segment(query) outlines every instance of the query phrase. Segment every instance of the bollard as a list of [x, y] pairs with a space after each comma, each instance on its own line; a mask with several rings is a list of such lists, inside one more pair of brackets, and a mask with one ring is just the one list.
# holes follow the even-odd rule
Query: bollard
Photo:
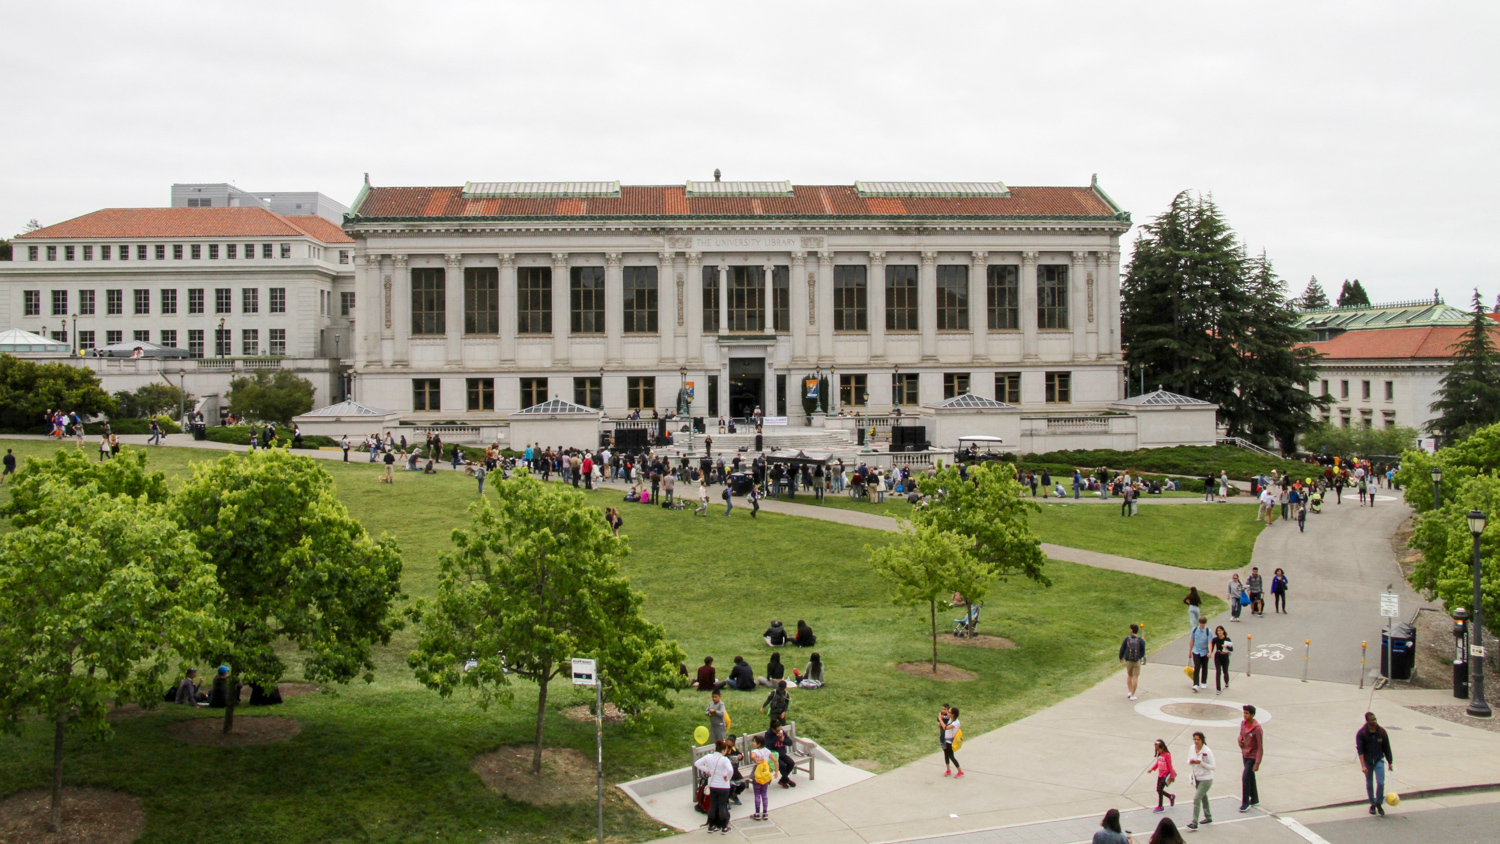
[[1247, 677], [1251, 676], [1251, 653], [1253, 649], [1252, 644], [1252, 636], [1247, 634], [1246, 661], [1246, 675]]
[[1302, 680], [1303, 684], [1307, 682], [1307, 678], [1309, 662], [1310, 646], [1310, 640], [1305, 640], [1304, 667], [1304, 671]]
[[1361, 663], [1359, 683], [1359, 688], [1363, 690], [1363, 685], [1366, 672], [1366, 657], [1367, 641], [1362, 641]]

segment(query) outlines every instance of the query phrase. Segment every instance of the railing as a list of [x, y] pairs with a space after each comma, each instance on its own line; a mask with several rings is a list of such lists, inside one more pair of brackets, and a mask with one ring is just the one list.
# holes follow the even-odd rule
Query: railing
[[459, 425], [418, 425], [413, 427], [418, 434], [436, 434], [448, 442], [465, 440], [478, 441], [480, 437], [480, 428], [475, 426]]
[[1106, 431], [1109, 427], [1109, 417], [1079, 416], [1077, 417], [1047, 417], [1046, 422], [1046, 427], [1049, 432], [1060, 431]]
[[197, 369], [200, 371], [235, 371], [235, 361], [232, 359], [197, 359]]
[[282, 366], [282, 360], [279, 358], [264, 358], [262, 359], [245, 359], [238, 362], [242, 364], [244, 370], [279, 370]]
[[953, 464], [955, 451], [944, 449], [942, 450], [931, 450], [923, 452], [903, 452], [889, 453], [891, 466], [897, 468], [904, 466], [929, 466], [940, 460], [946, 464]]
[[[601, 429], [607, 431], [635, 429], [655, 430], [660, 423], [660, 419], [642, 418], [644, 419], [607, 419], [601, 420]], [[680, 424], [680, 420], [669, 420], [668, 425], [670, 426], [676, 423]]]
[[1217, 437], [1216, 443], [1220, 445], [1231, 445], [1256, 452], [1271, 457], [1280, 457], [1281, 455], [1248, 441], [1238, 437], [1226, 437]]

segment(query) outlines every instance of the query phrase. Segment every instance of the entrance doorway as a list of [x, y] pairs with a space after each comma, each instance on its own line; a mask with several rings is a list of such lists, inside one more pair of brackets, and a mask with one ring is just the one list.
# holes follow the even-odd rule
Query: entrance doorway
[[729, 408], [731, 416], [742, 419], [750, 417], [757, 406], [763, 407], [765, 368], [764, 358], [731, 358], [729, 362]]

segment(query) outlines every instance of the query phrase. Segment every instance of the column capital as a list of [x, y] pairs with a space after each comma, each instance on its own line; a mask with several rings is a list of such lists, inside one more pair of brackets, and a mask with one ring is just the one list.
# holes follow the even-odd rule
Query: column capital
[[394, 266], [398, 270], [406, 269], [408, 256], [403, 254], [396, 254], [391, 256]]
[[1076, 251], [1072, 253], [1072, 262], [1075, 264], [1081, 265], [1085, 263], [1089, 257], [1089, 253], [1085, 251]]
[[880, 265], [885, 263], [886, 255], [884, 251], [872, 251], [868, 253], [868, 262], [873, 265]]
[[794, 266], [801, 266], [805, 264], [806, 256], [806, 252], [797, 251], [791, 252], [791, 259]]
[[515, 257], [513, 253], [500, 253], [498, 255], [500, 266], [506, 268], [510, 268], [514, 267]]
[[376, 253], [368, 253], [363, 256], [364, 265], [369, 269], [379, 269], [383, 256]]
[[1095, 253], [1097, 262], [1102, 265], [1110, 262], [1114, 259], [1115, 255], [1112, 251], [1109, 251], [1099, 251]]
[[702, 258], [701, 253], [693, 252], [686, 252], [685, 256], [689, 269], [700, 265]]
[[820, 263], [824, 266], [833, 266], [835, 259], [833, 252], [826, 251], [820, 253], [819, 256]]
[[921, 263], [925, 266], [935, 265], [938, 258], [938, 253], [934, 251], [925, 251], [921, 253]]
[[658, 254], [659, 263], [663, 267], [670, 267], [674, 263], [675, 257], [675, 253], [670, 251], [665, 251]]
[[457, 268], [461, 267], [463, 258], [462, 254], [446, 254], [446, 260], [448, 267]]
[[989, 261], [989, 252], [983, 251], [973, 251], [971, 255], [972, 264], [979, 266], [987, 265]]
[[618, 268], [621, 264], [622, 257], [621, 253], [606, 253], [605, 257], [607, 266], [611, 268]]
[[1022, 261], [1023, 265], [1028, 266], [1035, 266], [1038, 261], [1040, 253], [1035, 251], [1027, 251], [1021, 253]]
[[564, 252], [556, 252], [552, 254], [552, 263], [558, 267], [565, 267], [568, 265], [570, 258], [570, 253]]

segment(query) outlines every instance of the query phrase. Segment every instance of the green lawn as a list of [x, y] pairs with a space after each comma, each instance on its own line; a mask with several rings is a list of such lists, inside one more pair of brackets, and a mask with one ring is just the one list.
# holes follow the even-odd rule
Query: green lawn
[[[931, 752], [929, 722], [941, 701], [959, 703], [976, 736], [1080, 691], [1116, 669], [1115, 651], [1129, 621], [1164, 630], [1181, 619], [1180, 588], [1162, 582], [1059, 562], [1049, 563], [1050, 589], [1016, 581], [994, 587], [980, 631], [1015, 640], [1014, 650], [990, 650], [942, 643], [940, 659], [981, 675], [973, 684], [936, 684], [892, 670], [897, 662], [921, 660], [930, 650], [925, 612], [893, 607], [868, 569], [865, 547], [891, 541], [888, 533], [763, 512], [755, 521], [739, 505], [727, 520], [717, 506], [708, 519], [648, 506], [622, 505], [633, 552], [623, 564], [634, 586], [649, 596], [644, 610], [682, 644], [692, 665], [711, 653], [724, 668], [740, 653], [762, 674], [768, 651], [758, 636], [771, 618], [808, 620], [818, 633], [829, 685], [820, 691], [794, 693], [792, 711], [801, 733], [817, 739], [842, 758], [890, 768]], [[592, 804], [544, 808], [508, 801], [487, 791], [468, 767], [475, 753], [528, 740], [535, 690], [518, 685], [516, 705], [484, 712], [468, 696], [446, 700], [416, 684], [404, 662], [413, 637], [407, 630], [379, 654], [376, 682], [293, 699], [272, 713], [297, 717], [304, 731], [290, 741], [259, 747], [224, 749], [181, 745], [162, 733], [167, 722], [209, 714], [169, 708], [118, 723], [113, 742], [69, 738], [66, 781], [119, 788], [144, 798], [147, 814], [146, 842], [177, 840], [185, 823], [210, 822], [217, 838], [284, 842], [511, 841], [583, 841], [593, 836]], [[429, 476], [399, 474], [394, 488], [375, 483], [376, 466], [320, 462], [334, 475], [342, 499], [372, 532], [390, 531], [404, 549], [406, 590], [414, 596], [432, 594], [437, 560], [476, 494], [473, 480], [451, 471]], [[617, 783], [686, 764], [688, 735], [703, 719], [701, 694], [682, 691], [678, 707], [606, 729], [606, 777]], [[0, 736], [0, 795], [47, 784], [50, 773], [50, 735], [34, 722], [17, 738]], [[561, 711], [583, 701], [570, 685], [553, 685], [547, 743], [593, 754], [593, 725], [568, 721]], [[605, 821], [617, 841], [659, 836], [659, 826], [622, 799], [612, 795]], [[213, 451], [150, 448], [151, 464], [177, 479]], [[732, 693], [727, 700], [737, 731], [761, 729], [760, 695]], [[23, 458], [56, 448], [48, 442], [6, 441]], [[596, 505], [619, 503], [621, 491], [592, 492]], [[784, 657], [798, 668], [804, 655], [791, 651]]]

